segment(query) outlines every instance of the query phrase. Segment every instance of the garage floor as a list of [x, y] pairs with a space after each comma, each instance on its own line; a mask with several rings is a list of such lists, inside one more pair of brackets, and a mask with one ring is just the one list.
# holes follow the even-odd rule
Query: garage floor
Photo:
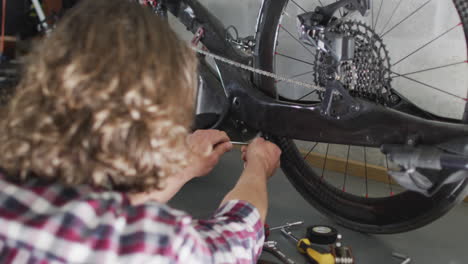
[[[305, 234], [306, 225], [323, 224], [335, 226], [343, 236], [344, 244], [351, 247], [355, 255], [356, 263], [363, 264], [397, 264], [403, 261], [392, 258], [392, 252], [398, 252], [409, 256], [414, 260], [410, 263], [423, 264], [468, 264], [468, 249], [467, 245], [468, 223], [468, 204], [459, 205], [446, 215], [437, 221], [425, 227], [408, 233], [393, 235], [369, 235], [356, 232], [338, 226], [323, 216], [312, 207], [295, 191], [282, 172], [278, 171], [270, 181], [269, 186], [269, 195], [270, 207], [267, 221], [270, 226], [280, 225], [289, 222], [301, 220], [305, 221], [304, 226], [294, 230], [297, 236]], [[226, 193], [232, 188], [241, 172], [242, 166], [239, 150], [234, 150], [229, 153], [225, 154], [218, 165], [210, 175], [194, 180], [186, 185], [170, 203], [173, 207], [186, 211], [199, 218], [206, 217], [215, 210]], [[296, 251], [292, 243], [277, 232], [273, 232], [269, 238], [278, 242], [278, 246], [283, 252], [297, 263], [307, 263], [305, 259]], [[264, 253], [261, 258], [279, 263], [280, 262], [270, 257], [268, 253]], [[377, 190], [380, 186], [374, 186]]]

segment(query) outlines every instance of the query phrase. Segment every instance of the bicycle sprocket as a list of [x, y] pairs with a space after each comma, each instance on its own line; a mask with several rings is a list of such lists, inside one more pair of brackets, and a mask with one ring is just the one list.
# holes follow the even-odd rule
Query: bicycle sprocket
[[355, 45], [354, 58], [350, 61], [348, 60], [339, 62], [338, 65], [329, 53], [323, 51], [317, 52], [314, 75], [314, 80], [317, 85], [324, 86], [326, 82], [335, 76], [340, 79], [344, 86], [350, 93], [353, 96], [364, 98], [383, 104], [387, 103], [391, 90], [391, 66], [389, 53], [381, 37], [369, 26], [359, 21], [346, 21], [335, 24], [331, 31], [353, 37], [355, 41]]

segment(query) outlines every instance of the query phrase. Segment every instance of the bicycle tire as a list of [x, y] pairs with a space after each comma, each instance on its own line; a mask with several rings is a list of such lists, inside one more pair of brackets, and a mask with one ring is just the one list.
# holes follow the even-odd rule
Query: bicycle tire
[[[348, 228], [362, 232], [384, 234], [404, 232], [419, 228], [441, 217], [464, 198], [465, 190], [468, 180], [444, 186], [433, 197], [426, 197], [418, 193], [406, 191], [396, 195], [383, 198], [368, 198], [351, 195], [336, 188], [321, 179], [305, 162], [298, 149], [292, 139], [280, 138], [273, 138], [274, 142], [281, 148], [283, 153], [281, 159], [282, 169], [291, 183], [303, 197], [307, 201], [318, 210], [336, 222]], [[257, 26], [256, 47], [254, 62], [255, 67], [264, 70], [274, 72], [274, 55], [277, 39], [277, 31], [283, 11], [289, 0], [265, 0], [259, 15], [259, 22]], [[272, 87], [276, 83], [271, 78], [254, 75], [253, 80], [255, 84], [267, 94], [273, 97], [277, 96]], [[466, 38], [468, 34], [468, 1], [462, 0], [455, 0], [454, 3], [462, 22]], [[466, 104], [464, 122], [468, 119], [467, 114], [468, 106]]]

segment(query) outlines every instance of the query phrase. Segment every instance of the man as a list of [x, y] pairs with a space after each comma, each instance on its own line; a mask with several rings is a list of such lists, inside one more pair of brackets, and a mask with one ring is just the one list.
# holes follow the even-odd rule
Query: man
[[84, 0], [66, 16], [51, 36], [45, 39], [32, 53], [16, 94], [10, 103], [5, 118], [0, 121], [0, 163], [3, 168], [0, 178], [0, 258], [3, 262], [32, 263], [253, 263], [258, 257], [264, 240], [263, 225], [267, 210], [267, 195], [266, 182], [279, 165], [280, 150], [273, 144], [262, 139], [255, 139], [248, 147], [241, 150], [246, 167], [236, 185], [224, 198], [219, 208], [210, 219], [196, 221], [186, 214], [168, 207], [164, 204], [190, 179], [204, 175], [214, 167], [221, 155], [233, 147], [224, 132], [213, 130], [197, 131], [189, 136], [187, 131], [192, 121], [196, 86], [196, 57], [188, 47], [178, 39], [166, 24], [148, 11], [126, 0]]

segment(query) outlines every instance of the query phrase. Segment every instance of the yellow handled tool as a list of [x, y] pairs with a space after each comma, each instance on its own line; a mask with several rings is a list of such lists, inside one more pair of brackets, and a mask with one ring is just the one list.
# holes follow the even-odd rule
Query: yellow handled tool
[[299, 239], [296, 237], [289, 231], [283, 228], [281, 230], [282, 233], [296, 242], [298, 251], [303, 254], [307, 257], [310, 263], [315, 264], [335, 264], [335, 257], [330, 253], [321, 253], [317, 251], [311, 247], [311, 243], [308, 238]]

